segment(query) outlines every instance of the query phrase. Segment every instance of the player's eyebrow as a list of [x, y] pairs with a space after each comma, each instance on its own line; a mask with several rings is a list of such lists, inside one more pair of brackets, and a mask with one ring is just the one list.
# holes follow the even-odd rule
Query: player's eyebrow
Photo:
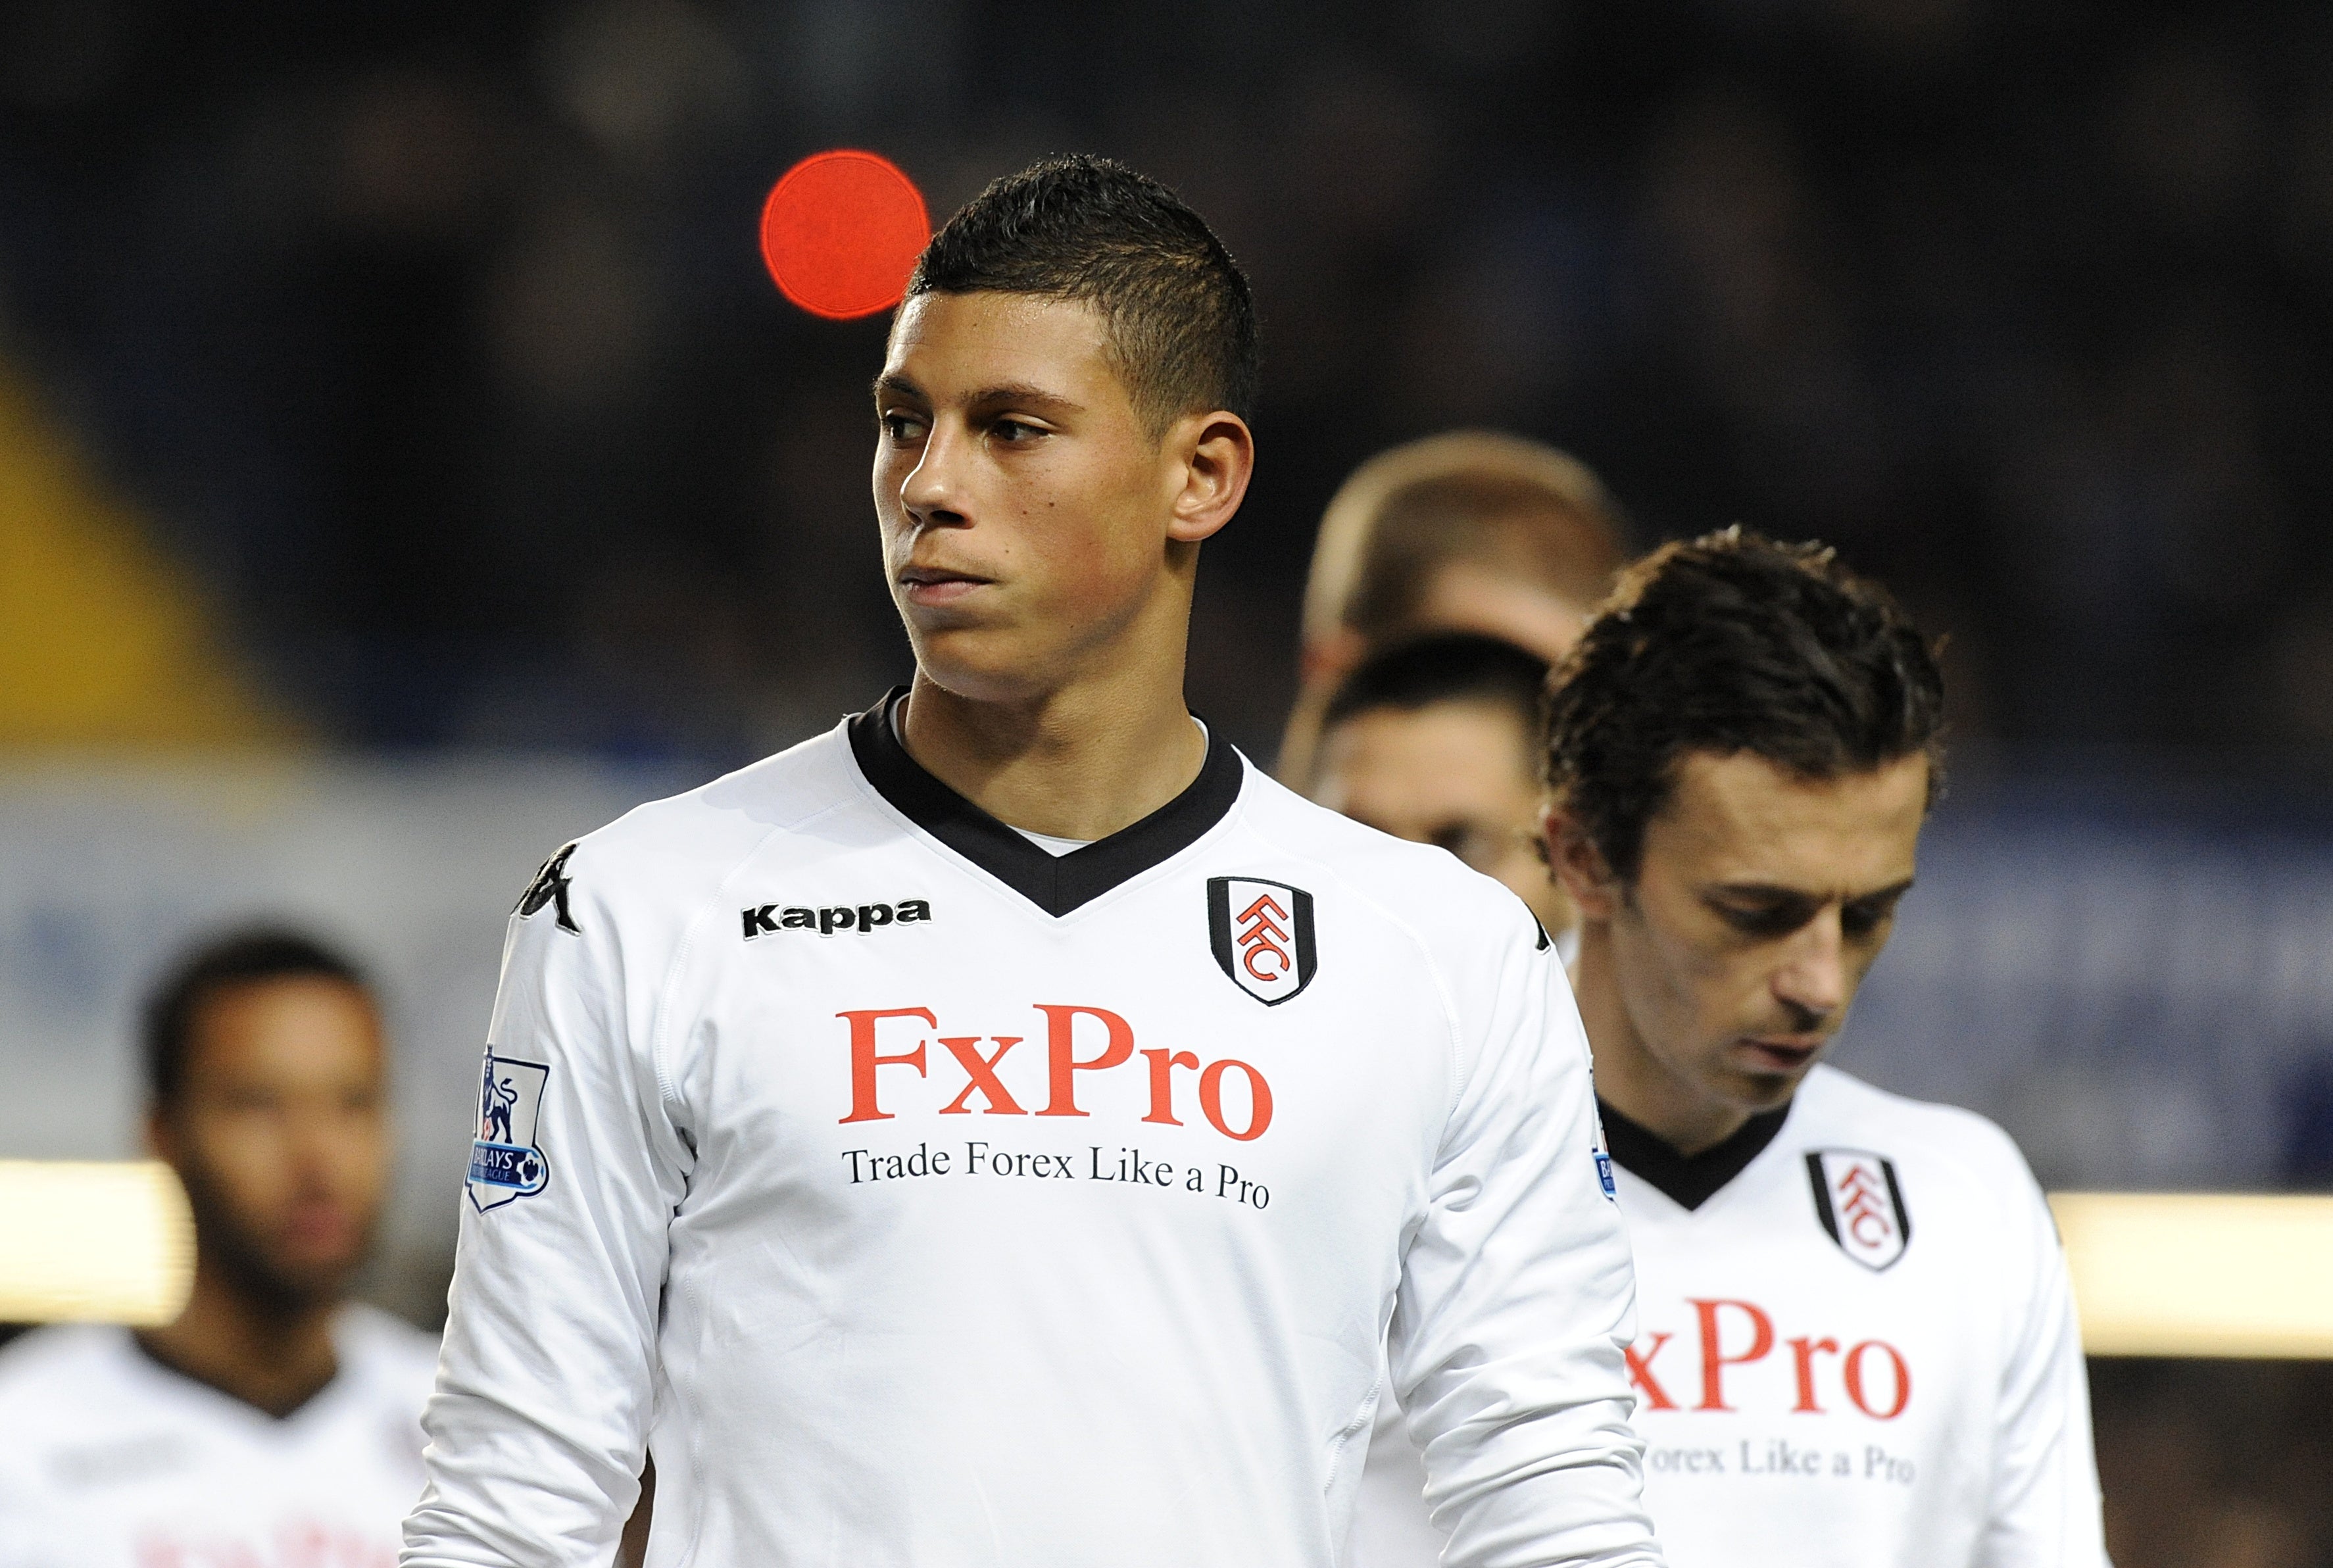
[[1057, 392], [1029, 383], [1003, 383], [982, 389], [965, 399], [967, 408], [986, 409], [1005, 405], [1053, 409], [1063, 412], [1083, 412], [1083, 405]]
[[[1033, 383], [1006, 382], [982, 388], [961, 399], [965, 408], [990, 409], [1006, 405], [1051, 409], [1067, 413], [1084, 412], [1084, 406], [1073, 399]], [[911, 379], [894, 371], [877, 376], [872, 393], [878, 401], [887, 394], [928, 404], [932, 399]]]
[[[1801, 888], [1756, 882], [1720, 882], [1711, 886], [1707, 891], [1731, 896], [1786, 901], [1818, 903], [1825, 901], [1825, 895]], [[1841, 902], [1863, 903], [1879, 899], [1899, 898], [1914, 886], [1914, 879], [1906, 878], [1897, 882], [1867, 891], [1840, 895]]]

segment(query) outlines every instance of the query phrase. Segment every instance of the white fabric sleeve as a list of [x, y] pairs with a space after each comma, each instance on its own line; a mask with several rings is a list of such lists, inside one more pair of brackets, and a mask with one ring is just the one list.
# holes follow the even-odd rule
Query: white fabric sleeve
[[1426, 1215], [1406, 1255], [1387, 1343], [1395, 1386], [1413, 1438], [1425, 1456], [1427, 1501], [1436, 1526], [1452, 1534], [1442, 1561], [1453, 1568], [1655, 1568], [1663, 1562], [1641, 1501], [1642, 1442], [1631, 1427], [1623, 1348], [1633, 1338], [1633, 1265], [1617, 1205], [1603, 1189], [1587, 1042], [1565, 976], [1529, 921], [1474, 974], [1455, 976], [1451, 1001], [1461, 1032], [1457, 1094], [1430, 1179]]
[[[545, 1069], [531, 1141], [549, 1168], [546, 1186], [484, 1208], [466, 1192], [437, 1387], [425, 1410], [427, 1487], [406, 1524], [401, 1568], [599, 1568], [608, 1563], [636, 1498], [653, 1403], [653, 1369], [670, 1218], [686, 1190], [689, 1150], [661, 1095], [653, 1057], [628, 1004], [619, 942], [605, 901], [589, 896], [588, 842], [571, 869], [574, 930], [563, 928], [550, 906], [512, 922], [489, 1040], [523, 1091], [529, 1063]], [[523, 1101], [510, 1140], [526, 1141]]]
[[2104, 1568], [2107, 1564], [2084, 1356], [2063, 1251], [2045, 1200], [2014, 1153], [2031, 1211], [2027, 1237], [2032, 1293], [2002, 1380], [1990, 1514], [1977, 1558], [1977, 1568]]

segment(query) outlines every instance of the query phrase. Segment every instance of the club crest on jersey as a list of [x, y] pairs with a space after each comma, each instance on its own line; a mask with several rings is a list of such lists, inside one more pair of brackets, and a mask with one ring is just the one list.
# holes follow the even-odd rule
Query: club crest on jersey
[[1308, 891], [1286, 884], [1253, 878], [1216, 877], [1207, 881], [1208, 917], [1211, 946], [1220, 969], [1240, 988], [1266, 1005], [1275, 1005], [1300, 994], [1312, 981], [1317, 968], [1312, 897]]
[[519, 1198], [539, 1195], [551, 1178], [548, 1160], [535, 1142], [541, 1099], [550, 1069], [545, 1065], [496, 1055], [490, 1045], [485, 1058], [477, 1131], [466, 1184], [471, 1200], [481, 1214]]
[[1819, 1150], [1805, 1155], [1817, 1216], [1826, 1232], [1849, 1257], [1876, 1272], [1887, 1269], [1901, 1257], [1909, 1241], [1910, 1221], [1893, 1162], [1884, 1157], [1860, 1150]]

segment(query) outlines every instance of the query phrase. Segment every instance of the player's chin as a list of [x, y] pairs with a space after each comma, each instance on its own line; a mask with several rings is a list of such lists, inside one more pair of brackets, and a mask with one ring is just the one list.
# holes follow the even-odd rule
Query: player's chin
[[1817, 1050], [1793, 1059], [1763, 1048], [1754, 1048], [1741, 1053], [1732, 1065], [1733, 1098], [1746, 1110], [1760, 1111], [1772, 1110], [1787, 1102], [1819, 1059], [1822, 1052]]
[[323, 1249], [281, 1244], [268, 1249], [253, 1268], [246, 1265], [247, 1283], [281, 1307], [295, 1310], [330, 1304], [345, 1296], [366, 1259], [363, 1247]]
[[927, 629], [915, 626], [912, 639], [919, 669], [925, 678], [943, 689], [966, 700], [987, 703], [1010, 703], [1042, 695], [1046, 683], [1042, 677], [1051, 662], [1031, 640], [1011, 628], [990, 624]]

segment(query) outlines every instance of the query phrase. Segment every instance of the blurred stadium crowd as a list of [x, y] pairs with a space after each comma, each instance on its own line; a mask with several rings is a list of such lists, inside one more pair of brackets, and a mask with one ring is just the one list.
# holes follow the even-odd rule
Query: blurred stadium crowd
[[1836, 541], [1954, 635], [1962, 736], [2333, 749], [2333, 546], [2311, 525], [2332, 488], [2333, 18], [2302, 4], [2002, 6], [1969, 0], [1685, 0], [1589, 5], [1087, 6], [1046, 23], [977, 0], [348, 6], [23, 0], [0, 19], [0, 318], [41, 380], [222, 599], [278, 699], [312, 733], [357, 743], [545, 744], [732, 762], [822, 725], [905, 664], [870, 560], [859, 396], [882, 323], [838, 328], [786, 311], [755, 261], [751, 217], [775, 173], [819, 145], [875, 145], [905, 163], [943, 216], [991, 176], [1057, 147], [1106, 150], [1167, 178], [1209, 214], [1258, 282], [1269, 351], [1262, 474], [1241, 526], [1210, 554], [1195, 697], [1252, 748], [1268, 742], [1291, 686], [1290, 606], [1320, 503], [1353, 462], [1397, 438], [1465, 422], [1549, 434], [1599, 465], [1650, 541], [1729, 520]]
[[[864, 144], [900, 160], [942, 217], [994, 175], [1061, 148], [1107, 151], [1173, 181], [1215, 225], [1256, 281], [1268, 354], [1259, 476], [1243, 515], [1206, 553], [1191, 675], [1194, 706], [1259, 758], [1271, 756], [1295, 685], [1296, 603], [1321, 505], [1360, 458], [1423, 431], [1479, 424], [1547, 437], [1593, 462], [1647, 544], [1730, 521], [1835, 543], [1948, 633], [1963, 814], [1938, 820], [1921, 906], [1860, 1015], [1881, 1081], [1993, 1109], [2051, 1179], [2321, 1186], [2333, 1179], [2333, 856], [2323, 809], [2333, 738], [2333, 11], [2289, 0], [2218, 5], [1958, 0], [1650, 0], [1645, 4], [1089, 5], [1052, 16], [970, 0], [293, 6], [250, 0], [18, 0], [0, 12], [0, 368], [33, 383], [223, 620], [278, 729], [354, 750], [477, 747], [587, 754], [620, 765], [631, 799], [797, 740], [906, 674], [908, 656], [875, 564], [865, 393], [884, 322], [821, 322], [782, 304], [754, 255], [752, 219], [772, 178], [809, 149]], [[2328, 1562], [2323, 1368], [2120, 1365], [2098, 1370], [2100, 1450], [2124, 1568], [2292, 1568]], [[206, 903], [204, 856], [260, 860], [251, 826], [178, 828], [127, 784], [120, 806], [15, 784], [0, 835], [22, 874], [0, 902], [0, 1024], [116, 1017]], [[379, 938], [413, 1058], [471, 1063], [492, 944], [380, 870], [419, 861], [440, 796], [375, 779], [311, 792], [302, 843], [252, 882], [303, 914], [360, 889]], [[530, 830], [465, 806], [444, 885], [502, 877], [485, 846]], [[618, 785], [559, 774], [537, 851], [597, 819]], [[427, 1316], [438, 1243], [414, 1223], [392, 1238], [418, 1256], [376, 1293]], [[430, 1154], [456, 1132], [423, 1093], [408, 1134]], [[42, 925], [69, 887], [103, 923]], [[365, 813], [387, 825], [353, 845], [339, 825]], [[101, 877], [73, 845], [113, 844]]]

